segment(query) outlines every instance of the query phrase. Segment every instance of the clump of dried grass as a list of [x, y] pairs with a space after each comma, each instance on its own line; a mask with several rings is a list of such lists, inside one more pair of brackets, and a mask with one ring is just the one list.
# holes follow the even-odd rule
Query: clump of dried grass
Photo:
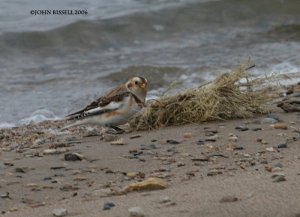
[[[170, 96], [163, 96], [159, 99], [149, 103], [145, 111], [131, 120], [130, 123], [131, 128], [135, 130], [148, 130], [157, 128], [163, 126], [179, 125], [191, 123], [197, 123], [206, 121], [253, 117], [256, 114], [261, 114], [266, 112], [265, 108], [262, 105], [267, 96], [264, 92], [253, 91], [255, 84], [255, 80], [250, 81], [248, 72], [249, 66], [243, 65], [229, 73], [223, 74], [211, 82], [196, 88], [186, 90], [176, 95]], [[240, 82], [241, 79], [246, 80], [245, 84]]]

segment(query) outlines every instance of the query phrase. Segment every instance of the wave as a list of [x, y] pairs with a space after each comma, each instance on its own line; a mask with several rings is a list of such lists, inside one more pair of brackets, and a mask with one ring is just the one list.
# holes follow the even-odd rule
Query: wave
[[134, 46], [135, 42], [151, 40], [154, 41], [166, 40], [174, 35], [178, 37], [178, 33], [187, 34], [197, 33], [218, 28], [246, 26], [248, 27], [261, 28], [271, 27], [275, 23], [281, 23], [286, 24], [296, 22], [300, 22], [299, 4], [299, 0], [273, 0], [271, 4], [269, 0], [243, 1], [229, 0], [227, 1], [214, 1], [190, 3], [175, 7], [164, 8], [158, 11], [152, 10], [125, 15], [120, 17], [116, 17], [105, 19], [79, 21], [62, 27], [46, 31], [12, 32], [3, 33], [0, 37], [0, 54], [7, 55], [12, 52], [21, 52], [33, 55], [39, 55], [43, 54], [48, 55], [55, 52], [55, 54], [64, 54], [72, 52], [87, 51], [95, 49], [109, 49], [127, 45]]
[[42, 122], [48, 120], [61, 120], [62, 118], [55, 115], [53, 112], [46, 109], [39, 109], [32, 113], [29, 117], [21, 119], [16, 123], [10, 123], [6, 122], [0, 123], [0, 129], [3, 128], [11, 128], [23, 125], [28, 125], [32, 123], [37, 123]]

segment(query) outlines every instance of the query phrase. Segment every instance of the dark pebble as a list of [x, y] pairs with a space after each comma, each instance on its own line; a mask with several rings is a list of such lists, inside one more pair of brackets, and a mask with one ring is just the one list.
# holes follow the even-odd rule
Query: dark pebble
[[22, 168], [15, 168], [15, 172], [20, 173], [25, 173], [26, 171], [26, 169]]
[[67, 167], [61, 166], [53, 166], [55, 167], [51, 167], [50, 169], [55, 170], [65, 169]]
[[234, 150], [243, 150], [245, 148], [242, 146], [236, 146], [235, 145]]
[[205, 136], [213, 136], [217, 133], [212, 132], [205, 132]]
[[77, 155], [70, 153], [68, 153], [64, 155], [64, 159], [67, 161], [80, 161], [81, 160]]
[[166, 142], [169, 144], [173, 144], [174, 145], [179, 144], [181, 143], [175, 140], [167, 140]]
[[107, 174], [113, 174], [115, 172], [109, 169], [104, 172]]
[[143, 154], [143, 151], [133, 150], [129, 151], [129, 153], [135, 158], [139, 157], [138, 156]]
[[210, 142], [216, 142], [216, 139], [212, 138], [208, 138], [206, 139], [205, 140], [205, 141]]
[[277, 145], [277, 148], [287, 148], [287, 144], [285, 143]]
[[212, 170], [208, 172], [207, 175], [208, 176], [213, 176], [218, 175], [224, 173], [222, 171], [216, 170]]
[[141, 145], [141, 150], [150, 150], [157, 149], [156, 145], [155, 144], [151, 144], [147, 145], [141, 144], [140, 147]]
[[114, 208], [115, 204], [111, 202], [108, 202], [104, 204], [103, 209], [104, 210], [110, 210], [113, 206]]
[[75, 192], [72, 194], [72, 197], [76, 197], [78, 194], [79, 193]]
[[145, 162], [147, 160], [145, 158], [141, 157], [140, 157], [137, 159], [141, 162]]
[[234, 128], [237, 130], [240, 131], [247, 131], [249, 128], [245, 126], [238, 126]]
[[275, 183], [286, 181], [286, 180], [285, 176], [276, 176], [273, 180], [274, 184]]
[[203, 161], [201, 162], [205, 161], [209, 161], [209, 157], [207, 157], [203, 156], [205, 157], [201, 157], [190, 159], [195, 162], [196, 161]]
[[234, 202], [238, 201], [238, 198], [233, 196], [225, 196], [221, 198], [220, 203]]
[[208, 127], [204, 127], [204, 131], [208, 133], [209, 132], [215, 134], [219, 132], [215, 129], [212, 129]]
[[151, 142], [158, 142], [156, 141], [158, 140], [155, 139], [151, 140]]
[[131, 136], [130, 139], [134, 139], [142, 137], [139, 135], [133, 135], [135, 136]]
[[44, 177], [43, 180], [45, 181], [52, 180], [52, 178], [50, 177]]
[[252, 131], [261, 131], [263, 129], [259, 127], [256, 128], [253, 128]]
[[197, 143], [197, 145], [204, 145], [205, 143], [206, 142], [202, 140], [198, 140]]
[[3, 164], [6, 166], [14, 166], [14, 164], [9, 162], [4, 162]]

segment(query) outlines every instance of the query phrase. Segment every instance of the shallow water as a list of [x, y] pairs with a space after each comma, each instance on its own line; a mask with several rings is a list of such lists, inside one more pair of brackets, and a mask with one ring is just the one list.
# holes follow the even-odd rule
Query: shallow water
[[[92, 1], [74, 0], [60, 1], [43, 1], [42, 6], [39, 0], [28, 0], [26, 5], [17, 0], [5, 0], [0, 2], [0, 110], [0, 127], [40, 120], [61, 117], [70, 112], [77, 110], [112, 86], [124, 81], [130, 76], [139, 75], [147, 77], [150, 83], [151, 96], [175, 79], [180, 80], [185, 87], [197, 85], [204, 80], [211, 79], [217, 74], [235, 67], [249, 57], [257, 65], [253, 72], [259, 75], [272, 72], [279, 73], [299, 72], [300, 64], [300, 0], [243, 0], [195, 1], [147, 0], [138, 1], [134, 0]], [[51, 15], [30, 16], [30, 9], [86, 9], [89, 14], [84, 16], [70, 15], [57, 16]]]

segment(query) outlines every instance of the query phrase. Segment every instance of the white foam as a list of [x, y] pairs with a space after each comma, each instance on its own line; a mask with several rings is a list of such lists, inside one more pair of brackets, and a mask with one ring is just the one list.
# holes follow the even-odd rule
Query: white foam
[[0, 123], [0, 129], [7, 128], [12, 128], [16, 126], [16, 125], [11, 123], [3, 122], [4, 123]]
[[27, 125], [33, 122], [37, 122], [35, 123], [41, 122], [47, 120], [58, 120], [61, 118], [57, 116], [53, 113], [53, 112], [46, 109], [39, 109], [31, 114], [28, 118], [21, 119], [19, 122], [20, 125]]

